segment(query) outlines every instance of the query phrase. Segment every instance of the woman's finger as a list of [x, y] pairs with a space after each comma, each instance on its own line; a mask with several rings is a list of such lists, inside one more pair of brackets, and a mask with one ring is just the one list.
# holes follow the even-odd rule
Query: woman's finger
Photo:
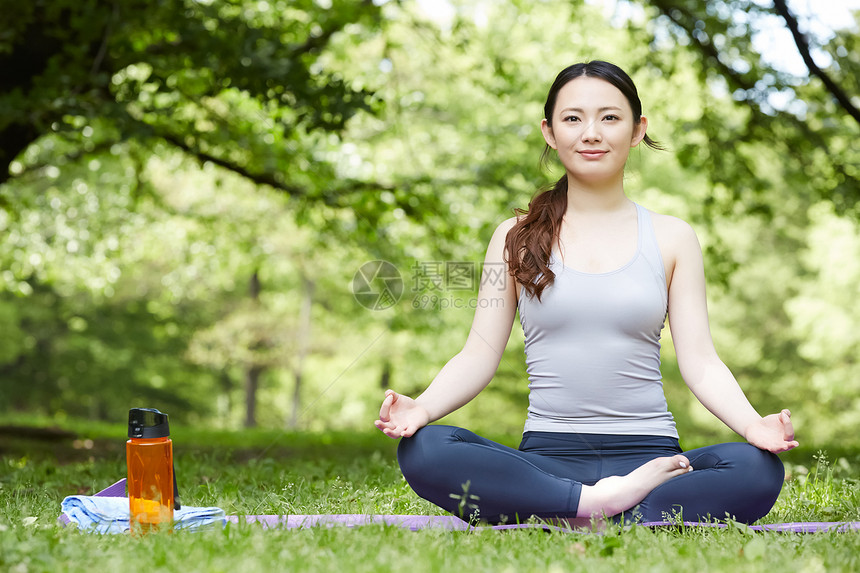
[[399, 431], [397, 429], [393, 424], [379, 424], [379, 423], [375, 426], [381, 431], [388, 437], [394, 439], [400, 437]]
[[385, 431], [393, 428], [393, 425], [389, 422], [382, 421], [377, 419], [374, 423], [375, 427], [381, 431], [385, 432]]
[[793, 425], [790, 418], [790, 410], [785, 409], [780, 413], [780, 418], [783, 424], [783, 428], [784, 438], [787, 442], [792, 442], [794, 439], [794, 432]]
[[390, 421], [390, 409], [392, 405], [396, 398], [396, 394], [390, 390], [386, 392], [386, 396], [382, 403], [380, 410], [379, 416], [380, 420], [385, 421]]

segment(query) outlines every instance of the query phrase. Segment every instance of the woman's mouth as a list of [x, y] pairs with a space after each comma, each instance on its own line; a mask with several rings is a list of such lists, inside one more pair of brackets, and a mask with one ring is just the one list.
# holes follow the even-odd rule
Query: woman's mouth
[[599, 159], [608, 152], [603, 150], [589, 149], [584, 150], [577, 151], [584, 159], [594, 160]]

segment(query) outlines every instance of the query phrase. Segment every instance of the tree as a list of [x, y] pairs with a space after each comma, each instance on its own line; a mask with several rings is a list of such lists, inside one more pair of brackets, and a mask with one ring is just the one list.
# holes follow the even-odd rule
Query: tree
[[[668, 37], [698, 56], [693, 63], [703, 81], [729, 93], [734, 101], [748, 113], [742, 124], [728, 126], [706, 106], [697, 124], [708, 137], [708, 154], [689, 148], [680, 150], [685, 164], [707, 170], [714, 184], [729, 189], [728, 201], [742, 201], [750, 212], [771, 212], [772, 205], [761, 197], [761, 191], [768, 188], [768, 183], [757, 176], [756, 160], [744, 148], [744, 143], [761, 142], [773, 148], [787, 179], [802, 182], [809, 201], [823, 199], [832, 202], [839, 212], [860, 216], [860, 176], [855, 167], [860, 161], [860, 153], [851, 143], [859, 135], [860, 113], [847, 94], [856, 92], [860, 64], [845, 47], [845, 41], [856, 41], [856, 30], [841, 32], [826, 45], [818, 45], [800, 29], [800, 24], [783, 0], [777, 0], [770, 5], [750, 0], [709, 0], [703, 3], [684, 0], [641, 0], [654, 16], [649, 29], [651, 45], [659, 52], [655, 58], [643, 61], [643, 65], [655, 66], [667, 73], [677, 72], [666, 44]], [[753, 39], [760, 21], [778, 17], [790, 31], [812, 77], [822, 82], [818, 85], [810, 77], [794, 77], [769, 65], [753, 47]], [[813, 49], [825, 50], [833, 60], [827, 71], [816, 64], [811, 54]], [[714, 199], [714, 207], [727, 211], [732, 207]]]
[[368, 34], [378, 25], [379, 9], [369, 0], [338, 0], [325, 10], [312, 2], [266, 2], [170, 0], [166, 2], [39, 0], [25, 2], [3, 1], [4, 25], [0, 40], [0, 91], [0, 184], [26, 167], [11, 163], [41, 136], [57, 132], [68, 144], [68, 153], [72, 158], [131, 139], [144, 143], [166, 142], [203, 161], [209, 161], [253, 180], [293, 195], [325, 194], [307, 181], [313, 160], [298, 143], [303, 135], [317, 130], [338, 132], [357, 111], [372, 107], [372, 93], [348, 84], [342, 77], [326, 72], [319, 58], [336, 34]]
[[[273, 188], [293, 199], [294, 216], [314, 219], [314, 209], [354, 212], [355, 196], [378, 191], [379, 184], [338, 177], [336, 161], [329, 159], [340, 143], [336, 138], [356, 112], [373, 112], [379, 104], [370, 90], [352, 84], [341, 74], [330, 71], [331, 46], [365, 40], [377, 33], [381, 9], [369, 0], [340, 0], [328, 5], [312, 2], [203, 2], [175, 0], [155, 4], [137, 1], [123, 3], [94, 0], [89, 2], [2, 2], [6, 19], [0, 37], [0, 89], [0, 205], [7, 207], [3, 223], [12, 225], [14, 240], [5, 242], [9, 259], [24, 258], [23, 264], [13, 263], [6, 282], [22, 297], [43, 291], [63, 303], [80, 284], [45, 277], [46, 265], [32, 262], [40, 248], [53, 255], [54, 234], [63, 235], [50, 221], [53, 204], [77, 215], [70, 218], [75, 226], [60, 243], [70, 254], [82, 253], [68, 262], [89, 282], [103, 269], [86, 261], [104, 243], [121, 243], [110, 223], [142, 211], [161, 219], [174, 208], [161, 189], [148, 183], [150, 157], [176, 157], [171, 148], [200, 163], [230, 171], [257, 185]], [[64, 317], [56, 316], [58, 323], [33, 337], [35, 325], [19, 312], [8, 315], [11, 331], [25, 327], [34, 348], [51, 347], [65, 339]], [[256, 388], [265, 363], [246, 362], [248, 423], [253, 423]], [[79, 186], [87, 196], [97, 189], [102, 200], [85, 210], [70, 206], [79, 198], [61, 196]], [[389, 206], [365, 200], [370, 215], [361, 232], [376, 233], [374, 221]], [[10, 372], [24, 374], [17, 366], [32, 353], [13, 344]], [[152, 307], [159, 295], [149, 293], [131, 305]], [[46, 388], [53, 388], [60, 374], [41, 371]], [[43, 222], [35, 226], [13, 220], [26, 212]], [[27, 194], [26, 189], [47, 188], [49, 197]], [[135, 171], [131, 185], [119, 174], [130, 167]], [[107, 283], [100, 294], [113, 298], [115, 284]], [[422, 213], [412, 201], [404, 206], [408, 213]], [[97, 343], [86, 336], [84, 356]], [[12, 176], [18, 187], [2, 186]], [[144, 258], [137, 263], [144, 267], [152, 262]], [[66, 295], [53, 292], [64, 287]]]

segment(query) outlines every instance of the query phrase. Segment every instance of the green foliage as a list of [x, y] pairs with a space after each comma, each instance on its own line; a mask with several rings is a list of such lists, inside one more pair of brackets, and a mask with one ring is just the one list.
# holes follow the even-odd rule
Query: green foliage
[[[373, 27], [379, 9], [370, 1], [338, 0], [325, 9], [311, 2], [195, 2], [179, 0], [155, 3], [137, 1], [120, 4], [96, 0], [89, 2], [3, 2], [17, 17], [9, 18], [0, 45], [0, 60], [5, 70], [0, 108], [4, 112], [0, 129], [14, 137], [4, 139], [2, 173], [16, 155], [39, 136], [53, 130], [74, 140], [91, 139], [92, 146], [107, 146], [130, 137], [164, 139], [192, 153], [201, 154], [252, 173], [262, 174], [256, 160], [278, 160], [270, 153], [276, 149], [287, 152], [299, 133], [318, 129], [332, 131], [342, 129], [348, 117], [371, 105], [369, 92], [347, 85], [342, 77], [327, 72], [318, 62], [320, 50], [349, 24], [354, 33]], [[80, 131], [79, 119], [86, 125], [101, 119], [109, 129], [89, 134]]]
[[[819, 41], [807, 34], [805, 39], [813, 49], [821, 47], [834, 58], [823, 72], [833, 84], [826, 87], [818, 78], [796, 77], [768, 63], [755, 48], [757, 31], [767, 26], [788, 26], [773, 5], [749, 0], [709, 0], [703, 3], [684, 0], [643, 0], [642, 4], [651, 7], [648, 25], [630, 29], [634, 35], [645, 31], [658, 57], [642, 60], [642, 65], [670, 75], [692, 69], [715, 96], [724, 96], [701, 106], [701, 116], [687, 122], [685, 131], [690, 135], [677, 150], [685, 166], [703, 170], [717, 188], [724, 187], [725, 193], [708, 197], [709, 208], [719, 212], [736, 211], [773, 215], [776, 203], [768, 196], [771, 190], [780, 190], [771, 177], [762, 177], [761, 144], [772, 151], [783, 180], [796, 188], [794, 197], [832, 202], [841, 213], [857, 215], [855, 207], [860, 198], [857, 165], [860, 157], [851, 142], [857, 137], [860, 112], [840, 106], [834, 88], [846, 94], [856, 93], [857, 61], [845, 47], [857, 38], [857, 26], [840, 31], [829, 41]], [[733, 113], [727, 115], [721, 101], [736, 101]], [[694, 55], [692, 61], [678, 56], [684, 53]], [[676, 43], [680, 49], [666, 49]]]
[[[0, 148], [0, 254], [0, 409], [120, 421], [131, 404], [162, 407], [178, 420], [237, 427], [254, 403], [259, 424], [313, 429], [366, 427], [375, 415], [383, 385], [415, 395], [463, 344], [471, 321], [475, 289], [420, 285], [422, 264], [469, 263], [479, 272], [483, 250], [495, 227], [560, 171], [541, 172], [539, 119], [546, 88], [561, 66], [591, 57], [613, 60], [632, 72], [644, 102], [650, 133], [669, 147], [670, 153], [635, 152], [628, 170], [627, 191], [637, 203], [693, 222], [706, 252], [713, 334], [720, 352], [760, 412], [791, 407], [802, 443], [847, 443], [860, 427], [855, 303], [860, 274], [856, 261], [857, 126], [819, 81], [776, 71], [752, 49], [756, 27], [775, 16], [769, 7], [744, 0], [644, 1], [610, 15], [590, 3], [453, 1], [450, 19], [431, 20], [415, 2], [107, 2], [0, 2], [10, 16], [0, 27]], [[517, 326], [489, 390], [448, 421], [514, 436], [522, 426], [527, 392], [521, 335]], [[665, 389], [683, 437], [693, 443], [730, 437], [684, 388], [666, 332], [664, 358]], [[364, 261], [391, 261], [404, 277], [404, 295], [396, 305], [376, 313], [358, 305], [349, 289], [354, 274]], [[834, 58], [826, 72], [848, 93], [857, 92], [857, 30], [843, 29], [821, 47]]]

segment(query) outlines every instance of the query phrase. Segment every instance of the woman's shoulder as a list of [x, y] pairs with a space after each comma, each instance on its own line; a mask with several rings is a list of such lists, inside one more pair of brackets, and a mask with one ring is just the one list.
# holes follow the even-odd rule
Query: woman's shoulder
[[671, 243], [686, 243], [690, 241], [697, 241], [696, 234], [692, 226], [683, 219], [670, 215], [663, 214], [648, 210], [650, 214], [655, 233], [658, 239], [661, 243], [665, 241]]
[[496, 230], [497, 232], [501, 231], [506, 233], [508, 231], [520, 220], [520, 216], [513, 216], [503, 221], [497, 226]]
[[507, 236], [508, 232], [514, 227], [518, 220], [516, 216], [504, 220], [498, 224], [493, 234], [493, 239], [498, 239], [504, 241]]
[[650, 212], [655, 235], [665, 266], [667, 284], [671, 284], [676, 266], [680, 261], [700, 261], [702, 257], [700, 245], [696, 234], [692, 226], [684, 220], [674, 216]]
[[517, 217], [512, 217], [499, 223], [495, 229], [489, 244], [489, 253], [491, 253], [501, 260], [509, 231], [513, 228], [517, 221]]

